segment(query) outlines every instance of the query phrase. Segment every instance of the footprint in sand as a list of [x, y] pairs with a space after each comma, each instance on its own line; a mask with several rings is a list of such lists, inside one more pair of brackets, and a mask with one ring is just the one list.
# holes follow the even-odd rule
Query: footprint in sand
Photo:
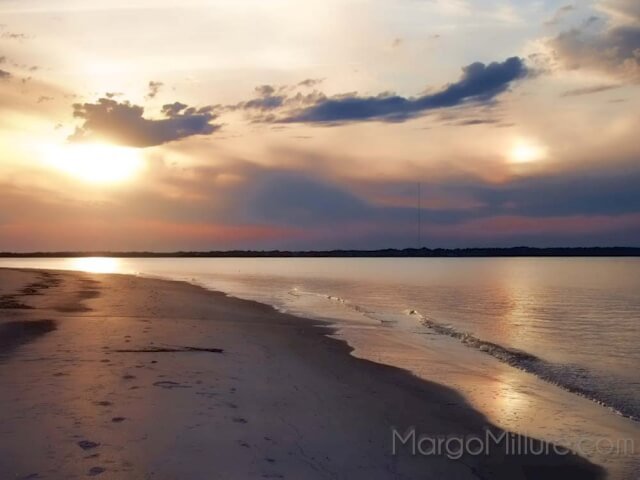
[[96, 466], [97, 467], [93, 467], [88, 471], [87, 476], [96, 476], [101, 474], [105, 472], [106, 470], [105, 468]]
[[89, 450], [97, 447], [101, 444], [87, 440], [82, 440], [77, 443], [79, 447], [83, 449], [84, 450]]

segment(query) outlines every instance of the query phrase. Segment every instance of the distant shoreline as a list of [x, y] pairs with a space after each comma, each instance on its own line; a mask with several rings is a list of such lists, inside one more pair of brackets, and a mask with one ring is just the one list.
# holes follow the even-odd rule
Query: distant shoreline
[[246, 250], [158, 252], [138, 251], [116, 252], [108, 251], [34, 252], [0, 252], [0, 258], [50, 258], [83, 257], [150, 258], [401, 258], [405, 257], [418, 258], [470, 258], [493, 257], [640, 257], [640, 247], [556, 247], [544, 248], [522, 247], [511, 247], [509, 248], [466, 248], [454, 249], [434, 248], [381, 249], [375, 250], [324, 250], [320, 251]]

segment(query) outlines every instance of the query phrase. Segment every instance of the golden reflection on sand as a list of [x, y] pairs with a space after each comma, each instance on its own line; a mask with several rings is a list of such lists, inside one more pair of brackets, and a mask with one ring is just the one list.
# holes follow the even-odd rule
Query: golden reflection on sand
[[495, 387], [496, 392], [495, 397], [494, 409], [497, 416], [506, 425], [511, 425], [516, 424], [524, 418], [535, 416], [535, 412], [531, 411], [532, 401], [530, 394], [526, 389], [519, 378], [517, 372], [513, 372], [508, 369], [501, 370], [497, 374], [497, 383]]

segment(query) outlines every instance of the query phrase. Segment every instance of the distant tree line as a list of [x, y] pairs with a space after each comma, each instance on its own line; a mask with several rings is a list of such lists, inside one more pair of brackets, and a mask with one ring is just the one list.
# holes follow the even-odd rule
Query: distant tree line
[[6, 252], [0, 252], [0, 257], [9, 258], [50, 258], [103, 256], [125, 258], [217, 258], [240, 257], [250, 258], [271, 257], [310, 257], [317, 258], [338, 257], [371, 257], [375, 258], [418, 257], [440, 258], [451, 257], [459, 258], [472, 257], [613, 257], [640, 256], [640, 247], [558, 247], [544, 248], [522, 247], [511, 247], [509, 248], [458, 248], [454, 249], [438, 248], [423, 248], [359, 250], [294, 251], [271, 250], [267, 251], [250, 250], [203, 251], [152, 252], [142, 251], [118, 252], [104, 251], [82, 252], [30, 252], [26, 253]]

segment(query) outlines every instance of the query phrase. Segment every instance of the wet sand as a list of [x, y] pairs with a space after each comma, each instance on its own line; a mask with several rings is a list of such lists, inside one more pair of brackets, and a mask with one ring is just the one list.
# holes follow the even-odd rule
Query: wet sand
[[[443, 455], [413, 455], [410, 446], [397, 443], [394, 456], [392, 428], [403, 434], [411, 428], [423, 436], [484, 436], [488, 427], [496, 437], [502, 433], [451, 388], [419, 379], [404, 371], [353, 357], [347, 344], [326, 336], [333, 331], [325, 324], [280, 313], [266, 305], [232, 298], [185, 283], [138, 278], [130, 276], [0, 269], [0, 479], [68, 479], [92, 477], [110, 479], [245, 479], [260, 478], [465, 479], [600, 478], [603, 470], [574, 455], [515, 455], [506, 453], [504, 444], [492, 446], [489, 455], [467, 455], [455, 460]], [[540, 447], [541, 443], [528, 439], [530, 445]]]

